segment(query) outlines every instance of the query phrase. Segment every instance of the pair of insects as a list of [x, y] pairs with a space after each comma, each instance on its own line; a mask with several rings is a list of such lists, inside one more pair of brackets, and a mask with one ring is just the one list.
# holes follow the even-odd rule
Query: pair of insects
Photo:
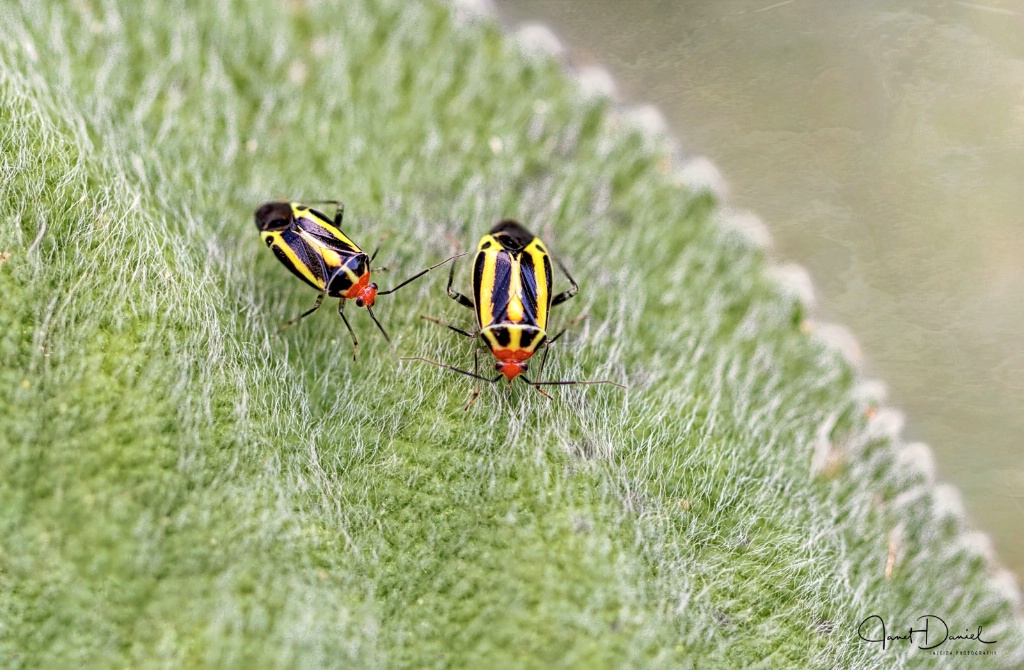
[[[548, 339], [547, 327], [550, 308], [568, 300], [578, 293], [578, 286], [559, 259], [557, 263], [572, 287], [556, 295], [552, 294], [552, 257], [541, 240], [515, 221], [505, 220], [497, 224], [479, 241], [473, 272], [473, 299], [452, 290], [454, 263], [450, 267], [447, 292], [457, 303], [475, 311], [477, 332], [470, 332], [436, 319], [423, 317], [470, 338], [480, 338], [497, 360], [494, 367], [499, 374], [492, 378], [479, 374], [478, 363], [479, 348], [475, 351], [473, 372], [420, 357], [402, 359], [423, 361], [488, 383], [519, 378], [549, 398], [540, 387], [557, 385], [602, 384], [621, 385], [605, 381], [532, 381], [523, 374], [529, 370], [529, 360], [541, 347], [545, 349], [541, 372], [547, 355], [547, 348], [564, 334], [565, 329]], [[371, 280], [371, 264], [377, 252], [367, 255], [341, 230], [344, 208], [339, 201], [322, 201], [337, 207], [334, 219], [306, 205], [292, 202], [268, 202], [255, 212], [255, 222], [265, 243], [288, 269], [319, 292], [315, 305], [283, 326], [288, 326], [316, 311], [326, 297], [340, 298], [338, 312], [352, 337], [354, 358], [359, 344], [344, 312], [346, 300], [354, 299], [358, 307], [364, 307], [389, 343], [390, 337], [371, 309], [378, 297], [393, 293], [434, 269], [466, 254], [458, 254], [423, 270], [384, 292]], [[479, 383], [466, 409], [473, 404], [480, 392]]]

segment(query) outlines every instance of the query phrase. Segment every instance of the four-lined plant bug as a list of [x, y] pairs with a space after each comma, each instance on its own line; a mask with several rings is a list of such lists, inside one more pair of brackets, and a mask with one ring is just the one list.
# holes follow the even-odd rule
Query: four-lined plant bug
[[[503, 219], [481, 238], [477, 251], [473, 272], [474, 299], [469, 298], [453, 290], [454, 262], [450, 270], [447, 290], [450, 297], [461, 305], [474, 310], [478, 329], [472, 333], [442, 321], [428, 317], [423, 317], [470, 338], [479, 337], [497, 360], [494, 368], [500, 373], [492, 378], [480, 375], [478, 367], [479, 348], [474, 351], [474, 372], [419, 357], [409, 357], [402, 360], [418, 360], [492, 384], [504, 377], [510, 383], [518, 377], [545, 396], [551, 398], [539, 387], [590, 384], [606, 384], [626, 388], [611, 381], [532, 381], [523, 374], [529, 369], [528, 361], [541, 346], [545, 348], [538, 379], [542, 374], [548, 348], [566, 332], [564, 328], [552, 338], [547, 337], [549, 309], [568, 300], [578, 293], [578, 285], [558, 258], [554, 259], [572, 287], [552, 297], [552, 277], [551, 256], [540, 238], [515, 221]], [[481, 392], [478, 383], [473, 396], [466, 407], [467, 411]]]
[[320, 292], [313, 307], [283, 325], [282, 329], [315, 312], [321, 305], [325, 297], [340, 298], [338, 312], [349, 332], [353, 343], [353, 359], [358, 349], [358, 341], [344, 313], [345, 301], [353, 298], [357, 307], [364, 307], [387, 341], [392, 341], [371, 309], [378, 297], [393, 293], [432, 270], [464, 254], [457, 255], [424, 269], [389, 290], [381, 291], [376, 283], [371, 282], [371, 264], [378, 251], [366, 255], [341, 229], [345, 206], [340, 201], [328, 200], [319, 203], [336, 205], [336, 214], [333, 221], [320, 211], [296, 202], [266, 202], [255, 211], [255, 223], [265, 243], [291, 272]]

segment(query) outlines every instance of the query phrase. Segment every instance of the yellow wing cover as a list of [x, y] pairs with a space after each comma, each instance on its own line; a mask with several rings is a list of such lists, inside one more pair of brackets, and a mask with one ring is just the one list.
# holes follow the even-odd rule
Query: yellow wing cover
[[[322, 213], [309, 207], [296, 203], [291, 203], [293, 222], [287, 229], [265, 231], [261, 233], [263, 240], [273, 251], [279, 260], [294, 274], [318, 290], [326, 292], [329, 285], [332, 294], [342, 292], [355, 283], [365, 270], [363, 260], [367, 255]], [[342, 281], [347, 286], [339, 286], [336, 276], [339, 271], [343, 271], [348, 281]]]
[[473, 278], [478, 325], [482, 328], [502, 324], [533, 326], [545, 330], [551, 298], [550, 289], [552, 274], [550, 257], [542, 241], [515, 221], [503, 221], [482, 237], [478, 247]]

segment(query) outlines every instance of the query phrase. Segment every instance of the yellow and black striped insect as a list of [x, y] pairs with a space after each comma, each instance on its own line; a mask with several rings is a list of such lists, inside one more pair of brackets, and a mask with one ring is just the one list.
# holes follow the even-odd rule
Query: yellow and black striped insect
[[[505, 377], [510, 382], [518, 377], [550, 399], [540, 386], [602, 384], [621, 385], [607, 381], [532, 381], [523, 374], [529, 369], [528, 361], [542, 346], [546, 350], [539, 369], [542, 373], [548, 347], [563, 336], [565, 328], [549, 339], [547, 333], [550, 308], [568, 300], [577, 294], [579, 287], [559, 259], [554, 259], [572, 287], [553, 296], [551, 256], [540, 238], [515, 221], [503, 219], [482, 237], [478, 246], [473, 273], [474, 299], [469, 298], [453, 290], [454, 263], [450, 271], [447, 290], [450, 297], [460, 304], [475, 311], [478, 329], [472, 333], [437, 319], [425, 318], [470, 338], [479, 337], [497, 360], [494, 368], [500, 373], [492, 378], [481, 376], [478, 370], [478, 348], [474, 355], [474, 372], [418, 357], [403, 360], [419, 360], [490, 383]], [[480, 392], [479, 384], [466, 408], [473, 404]]]
[[357, 307], [365, 307], [386, 340], [390, 343], [390, 337], [371, 309], [378, 297], [392, 293], [441, 265], [459, 256], [454, 256], [423, 270], [388, 290], [380, 291], [377, 284], [370, 281], [371, 265], [378, 251], [366, 255], [341, 229], [345, 205], [338, 201], [329, 200], [320, 202], [337, 206], [333, 221], [319, 211], [303, 204], [292, 202], [267, 202], [255, 211], [255, 223], [265, 243], [292, 273], [320, 292], [313, 307], [283, 325], [284, 329], [320, 308], [325, 297], [335, 297], [340, 299], [338, 311], [350, 334], [353, 344], [353, 359], [358, 348], [358, 341], [344, 313], [346, 300], [354, 299]]

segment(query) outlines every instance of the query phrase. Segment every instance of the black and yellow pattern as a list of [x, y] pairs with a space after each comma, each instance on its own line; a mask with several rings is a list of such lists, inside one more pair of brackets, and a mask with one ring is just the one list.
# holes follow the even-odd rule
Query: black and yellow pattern
[[[492, 384], [504, 377], [511, 383], [517, 377], [548, 398], [552, 398], [540, 387], [551, 386], [602, 384], [624, 387], [611, 381], [532, 381], [523, 374], [529, 370], [528, 360], [542, 347], [546, 348], [538, 376], [542, 375], [548, 347], [565, 334], [565, 327], [550, 339], [546, 333], [550, 308], [576, 296], [578, 285], [560, 261], [554, 259], [572, 287], [552, 297], [552, 258], [543, 242], [519, 223], [511, 220], [502, 220], [482, 237], [479, 243], [473, 271], [473, 300], [453, 290], [454, 267], [450, 270], [447, 291], [450, 298], [475, 312], [478, 329], [472, 333], [438, 319], [423, 317], [469, 338], [480, 337], [497, 360], [494, 367], [499, 374], [492, 378], [479, 374], [478, 359], [474, 354], [474, 371], [470, 371], [421, 357], [409, 357], [402, 360], [418, 360]], [[469, 409], [480, 393], [479, 383], [465, 409]]]
[[377, 284], [370, 281], [372, 262], [377, 252], [368, 255], [341, 230], [344, 208], [339, 201], [327, 201], [336, 205], [337, 211], [333, 221], [316, 209], [299, 203], [279, 201], [266, 203], [255, 211], [255, 223], [264, 242], [290, 271], [319, 292], [315, 306], [282, 326], [288, 326], [318, 310], [325, 297], [340, 298], [338, 312], [349, 331], [353, 344], [353, 357], [358, 348], [358, 341], [344, 313], [346, 300], [353, 299], [358, 307], [364, 307], [388, 342], [391, 338], [371, 310], [377, 297], [393, 293], [437, 267], [457, 257], [453, 257], [424, 269], [387, 291], [380, 291]]
[[311, 286], [331, 297], [347, 298], [356, 296], [345, 295], [369, 275], [369, 257], [340, 228], [341, 208], [335, 222], [314, 208], [297, 203], [274, 202], [263, 205], [256, 213], [256, 222], [264, 242], [290, 271]]
[[550, 290], [552, 275], [550, 256], [542, 241], [517, 222], [505, 220], [496, 225], [479, 243], [473, 274], [474, 303], [480, 335], [498, 358], [525, 362], [545, 341], [548, 316], [552, 301]]

